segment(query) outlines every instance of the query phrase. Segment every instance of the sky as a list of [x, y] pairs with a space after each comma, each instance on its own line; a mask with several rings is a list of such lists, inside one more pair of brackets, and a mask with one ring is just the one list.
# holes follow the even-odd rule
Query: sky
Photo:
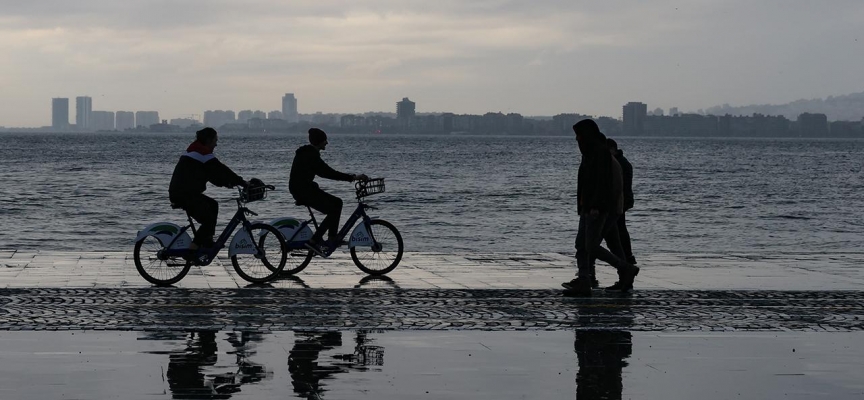
[[167, 120], [217, 109], [281, 110], [281, 95], [295, 93], [300, 113], [386, 111], [395, 112], [395, 103], [405, 96], [416, 102], [417, 112], [453, 112], [457, 113], [516, 112], [526, 115], [550, 115], [568, 112], [621, 118], [621, 106], [629, 101], [645, 101], [650, 109], [678, 107], [684, 112], [726, 103], [734, 105], [777, 103], [864, 91], [864, 0], [655, 0], [649, 1], [505, 0], [233, 0], [0, 0], [0, 127], [50, 126], [52, 97], [69, 97], [74, 123], [74, 96], [91, 95], [94, 110], [156, 110]]

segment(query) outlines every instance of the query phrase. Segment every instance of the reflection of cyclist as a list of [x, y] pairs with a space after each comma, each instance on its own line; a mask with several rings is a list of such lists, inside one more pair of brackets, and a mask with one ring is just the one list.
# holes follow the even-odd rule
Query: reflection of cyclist
[[196, 132], [196, 140], [187, 148], [187, 152], [181, 156], [174, 170], [169, 189], [169, 198], [172, 203], [183, 209], [200, 224], [190, 249], [195, 251], [200, 247], [212, 247], [218, 214], [218, 202], [203, 194], [206, 189], [207, 182], [224, 187], [247, 186], [246, 182], [229, 168], [223, 164], [213, 155], [213, 151], [217, 144], [218, 138], [217, 133], [213, 128], [207, 127]]
[[[312, 127], [309, 131], [309, 145], [304, 145], [296, 150], [290, 173], [289, 184], [289, 191], [297, 202], [306, 205], [326, 215], [319, 228], [306, 245], [320, 256], [324, 255], [330, 247], [337, 245], [336, 241], [340, 216], [343, 204], [341, 199], [322, 190], [314, 181], [316, 175], [328, 179], [343, 181], [366, 180], [368, 176], [343, 173], [335, 170], [322, 160], [320, 152], [326, 149], [328, 143], [326, 134], [323, 130]], [[325, 231], [329, 232], [327, 243], [321, 243]]]

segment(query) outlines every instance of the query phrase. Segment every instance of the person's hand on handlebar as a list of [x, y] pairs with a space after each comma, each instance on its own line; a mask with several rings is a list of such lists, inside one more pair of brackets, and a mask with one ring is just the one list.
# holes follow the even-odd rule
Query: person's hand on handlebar
[[363, 174], [353, 174], [352, 177], [353, 181], [364, 181], [369, 180], [369, 177], [367, 175]]

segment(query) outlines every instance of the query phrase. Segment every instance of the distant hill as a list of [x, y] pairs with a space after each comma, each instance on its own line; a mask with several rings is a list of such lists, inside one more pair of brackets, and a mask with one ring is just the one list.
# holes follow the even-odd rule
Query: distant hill
[[830, 121], [860, 121], [864, 116], [864, 92], [839, 96], [830, 96], [824, 99], [803, 99], [780, 105], [773, 105], [765, 104], [761, 105], [733, 106], [726, 104], [705, 109], [704, 114], [723, 115], [727, 114], [734, 115], [750, 115], [757, 113], [768, 115], [782, 115], [791, 120], [795, 120], [799, 114], [806, 112], [826, 114]]

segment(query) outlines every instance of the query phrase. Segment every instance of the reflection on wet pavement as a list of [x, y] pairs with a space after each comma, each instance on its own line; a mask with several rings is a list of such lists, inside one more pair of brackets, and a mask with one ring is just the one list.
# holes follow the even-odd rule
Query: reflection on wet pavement
[[451, 399], [576, 398], [581, 400], [635, 398], [672, 400], [697, 398], [701, 400], [786, 398], [797, 399], [854, 399], [864, 393], [860, 365], [864, 350], [860, 347], [861, 333], [808, 334], [804, 333], [652, 333], [597, 329], [568, 331], [494, 332], [466, 331], [375, 331], [301, 330], [290, 332], [203, 331], [89, 332], [4, 332], [0, 339], [0, 399], [115, 398], [133, 399], [334, 398], [404, 399], [409, 398]]

